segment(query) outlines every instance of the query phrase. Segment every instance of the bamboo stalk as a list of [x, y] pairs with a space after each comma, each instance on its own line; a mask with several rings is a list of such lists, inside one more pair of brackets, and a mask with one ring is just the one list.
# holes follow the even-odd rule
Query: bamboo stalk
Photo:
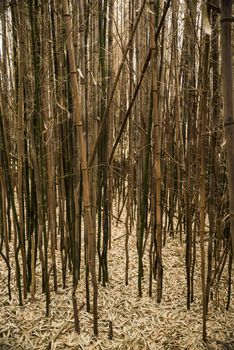
[[97, 311], [97, 298], [98, 288], [96, 279], [95, 262], [95, 233], [93, 229], [93, 225], [91, 213], [90, 198], [90, 189], [88, 171], [87, 164], [87, 160], [86, 145], [83, 133], [83, 129], [82, 116], [80, 112], [79, 91], [78, 81], [77, 76], [77, 69], [75, 59], [74, 48], [72, 34], [73, 29], [72, 20], [69, 11], [68, 4], [67, 0], [63, 0], [64, 23], [66, 31], [67, 39], [67, 46], [69, 58], [70, 69], [72, 88], [73, 107], [74, 119], [74, 124], [77, 132], [78, 140], [80, 151], [80, 156], [81, 166], [83, 178], [83, 194], [84, 216], [85, 229], [87, 233], [88, 239], [88, 263], [90, 268], [90, 272], [92, 277], [93, 293], [93, 310], [94, 330], [94, 334], [97, 335], [98, 334]]
[[[232, 63], [232, 47], [231, 42], [232, 38], [231, 33], [231, 21], [229, 20], [232, 16], [232, 0], [226, 0], [228, 1], [221, 0], [221, 38], [222, 58], [223, 80], [224, 109], [224, 122], [226, 142], [227, 156], [228, 177], [229, 197], [229, 208], [230, 214], [231, 232], [232, 248], [232, 252], [234, 252], [234, 166], [234, 125], [233, 102], [233, 86]], [[234, 258], [234, 253], [233, 254], [233, 260]]]

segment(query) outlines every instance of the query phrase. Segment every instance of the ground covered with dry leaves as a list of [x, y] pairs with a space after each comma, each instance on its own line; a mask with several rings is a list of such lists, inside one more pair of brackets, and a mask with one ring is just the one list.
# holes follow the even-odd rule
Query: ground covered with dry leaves
[[[79, 314], [81, 330], [80, 336], [74, 332], [71, 286], [64, 291], [60, 284], [59, 293], [51, 292], [51, 311], [49, 319], [45, 317], [45, 298], [40, 293], [40, 285], [37, 291], [35, 302], [26, 301], [23, 307], [18, 306], [17, 294], [12, 280], [13, 299], [9, 302], [7, 291], [7, 271], [4, 262], [0, 259], [0, 349], [48, 350], [77, 349], [89, 350], [93, 349], [148, 350], [157, 350], [161, 349], [170, 350], [234, 349], [234, 319], [233, 292], [230, 308], [226, 311], [227, 288], [222, 287], [219, 293], [219, 304], [216, 300], [210, 303], [208, 319], [208, 341], [206, 345], [201, 340], [202, 328], [202, 315], [199, 267], [200, 262], [198, 256], [195, 278], [195, 299], [189, 312], [186, 308], [186, 290], [184, 246], [180, 244], [177, 238], [169, 239], [163, 251], [164, 278], [163, 287], [163, 299], [160, 305], [156, 303], [156, 295], [152, 298], [148, 298], [148, 281], [147, 268], [145, 274], [143, 298], [139, 299], [137, 288], [137, 258], [135, 236], [131, 235], [129, 244], [130, 252], [129, 286], [124, 285], [125, 264], [124, 237], [125, 228], [123, 223], [119, 223], [117, 228], [114, 222], [113, 229], [113, 247], [109, 253], [109, 268], [110, 280], [106, 288], [99, 286], [99, 336], [95, 338], [92, 334], [92, 315], [86, 312], [84, 286], [82, 281], [77, 290], [77, 298], [80, 310]], [[113, 339], [109, 339], [109, 320], [113, 325]], [[148, 265], [148, 256], [146, 251], [145, 262]], [[154, 284], [154, 294], [157, 288]], [[225, 287], [225, 276], [223, 283]]]

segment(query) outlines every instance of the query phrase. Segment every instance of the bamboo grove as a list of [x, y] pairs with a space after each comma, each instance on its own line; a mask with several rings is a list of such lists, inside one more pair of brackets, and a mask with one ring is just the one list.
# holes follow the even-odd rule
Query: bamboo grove
[[[0, 253], [5, 263], [8, 275], [7, 282], [9, 299], [13, 289], [17, 290], [20, 306], [28, 298], [33, 302], [37, 293], [44, 293], [46, 301], [45, 309], [47, 317], [50, 312], [50, 300], [60, 285], [66, 289], [69, 275], [73, 275], [71, 288], [76, 332], [80, 331], [78, 312], [77, 290], [81, 278], [85, 278], [87, 311], [93, 314], [94, 334], [98, 335], [98, 284], [105, 286], [111, 276], [108, 266], [108, 257], [114, 246], [111, 227], [113, 219], [119, 220], [125, 212], [125, 285], [129, 280], [129, 237], [134, 234], [137, 240], [138, 266], [137, 286], [139, 295], [148, 294], [159, 303], [163, 296], [163, 250], [169, 235], [185, 248], [185, 273], [187, 284], [187, 309], [193, 308], [195, 268], [201, 272], [203, 303], [203, 339], [206, 340], [206, 320], [211, 291], [218, 286], [225, 267], [228, 273], [226, 309], [230, 305], [232, 258], [231, 233], [233, 229], [234, 157], [232, 75], [231, 17], [232, 9], [231, 1], [219, 1], [107, 0], [19, 0], [5, 1], [1, 3], [0, 118]], [[150, 276], [145, 276], [143, 258], [147, 255]], [[148, 279], [148, 290], [143, 290], [142, 283], [143, 277]]]

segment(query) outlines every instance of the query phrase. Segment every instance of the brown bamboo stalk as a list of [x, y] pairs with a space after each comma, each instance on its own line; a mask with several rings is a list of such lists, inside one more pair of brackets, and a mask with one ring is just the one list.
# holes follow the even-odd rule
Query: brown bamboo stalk
[[124, 64], [125, 61], [130, 48], [139, 22], [145, 6], [146, 0], [143, 0], [140, 8], [136, 17], [131, 34], [125, 48], [123, 52], [122, 59], [115, 77], [111, 92], [110, 93], [108, 97], [108, 100], [106, 108], [99, 130], [97, 138], [95, 141], [91, 156], [90, 155], [89, 166], [91, 166], [95, 156], [100, 137], [101, 137], [102, 131], [105, 124], [105, 120], [109, 112], [111, 105], [117, 86]]
[[[133, 106], [135, 101], [141, 85], [147, 69], [151, 58], [152, 51], [151, 47], [147, 53], [140, 75], [140, 77], [137, 83], [132, 97], [129, 103], [129, 105], [127, 110], [124, 116], [123, 120], [119, 129], [119, 131], [114, 143], [111, 153], [109, 157], [109, 164], [111, 163], [117, 146], [120, 140], [122, 134], [125, 128], [126, 124], [131, 112], [131, 110]], [[157, 41], [159, 35], [161, 30], [168, 10], [170, 5], [171, 0], [167, 0], [167, 3], [165, 4], [163, 13], [158, 26], [157, 30], [155, 34], [155, 41]]]
[[73, 107], [74, 119], [74, 124], [77, 132], [79, 148], [80, 148], [80, 156], [81, 166], [83, 178], [83, 194], [84, 216], [85, 229], [88, 236], [88, 261], [92, 278], [93, 292], [93, 306], [94, 328], [94, 334], [97, 335], [98, 334], [97, 311], [97, 303], [98, 289], [96, 277], [95, 264], [95, 233], [93, 229], [93, 225], [91, 212], [90, 199], [90, 188], [88, 170], [87, 165], [87, 161], [86, 144], [83, 133], [83, 129], [82, 116], [80, 112], [79, 89], [77, 74], [77, 68], [76, 66], [74, 48], [72, 34], [73, 28], [72, 19], [69, 13], [68, 3], [67, 0], [63, 0], [63, 4], [64, 20], [67, 38], [67, 47], [68, 51], [72, 88]]
[[[109, 96], [111, 92], [112, 88], [112, 82], [114, 74], [113, 63], [114, 65], [113, 54], [113, 29], [114, 7], [114, 0], [109, 1], [109, 14], [108, 37], [108, 62], [107, 73], [108, 79], [107, 96]], [[111, 249], [112, 235], [112, 225], [113, 203], [113, 171], [112, 167], [108, 167], [108, 203], [109, 209], [108, 207], [109, 215], [108, 231], [109, 238], [108, 236], [109, 244], [109, 249]], [[108, 119], [109, 120], [108, 125], [108, 153], [107, 158], [110, 154], [113, 141], [113, 109], [114, 108], [110, 107]]]
[[[212, 133], [211, 131], [210, 149], [211, 147], [210, 166], [209, 207], [209, 238], [207, 260], [207, 275], [206, 296], [207, 300], [206, 302], [208, 310], [208, 307], [210, 290], [211, 286], [212, 272], [213, 261], [214, 241], [215, 234], [217, 231], [217, 206], [218, 208], [217, 199], [218, 195], [217, 172], [217, 166], [218, 164], [216, 156], [218, 147], [218, 136], [220, 112], [220, 96], [219, 92], [220, 90], [219, 67], [219, 56], [218, 25], [218, 15], [213, 10], [211, 15], [212, 23], [211, 46], [211, 61], [210, 63], [212, 71], [212, 92], [211, 127]], [[218, 1], [213, 1], [213, 3], [217, 5]]]
[[45, 138], [46, 164], [46, 176], [48, 179], [47, 195], [48, 209], [48, 229], [47, 233], [48, 241], [50, 241], [51, 251], [51, 258], [54, 282], [54, 290], [57, 291], [57, 270], [56, 265], [55, 242], [56, 231], [55, 214], [55, 203], [54, 180], [54, 176], [55, 170], [53, 162], [53, 119], [50, 115], [49, 108], [49, 84], [48, 80], [49, 74], [49, 47], [48, 43], [50, 38], [48, 35], [49, 31], [48, 24], [48, 13], [49, 13], [46, 2], [43, 4], [42, 21], [42, 62], [42, 74], [44, 78], [41, 84], [41, 114], [47, 129], [44, 136]]
[[[232, 38], [231, 33], [231, 22], [230, 20], [232, 16], [232, 0], [221, 0], [221, 38], [222, 58], [223, 80], [224, 119], [225, 135], [226, 140], [227, 158], [228, 175], [229, 197], [229, 208], [230, 214], [231, 232], [232, 248], [232, 252], [234, 252], [234, 124], [233, 103], [233, 86], [232, 63], [232, 47], [231, 42]], [[234, 258], [234, 253], [233, 254], [233, 260]]]
[[25, 61], [24, 57], [25, 53], [24, 46], [23, 34], [24, 28], [24, 19], [23, 8], [19, 12], [19, 17], [20, 21], [19, 26], [19, 52], [18, 75], [18, 130], [17, 144], [18, 162], [18, 192], [19, 214], [20, 237], [21, 243], [20, 242], [23, 266], [23, 278], [24, 294], [24, 298], [28, 297], [27, 296], [27, 281], [26, 262], [25, 245], [25, 241], [24, 234], [25, 236], [24, 215], [24, 205], [23, 186], [24, 148], [24, 73], [24, 65]]
[[206, 301], [206, 289], [205, 276], [206, 272], [205, 263], [205, 248], [204, 244], [205, 228], [206, 206], [206, 190], [205, 186], [206, 176], [206, 129], [207, 117], [206, 119], [207, 111], [207, 106], [208, 82], [209, 48], [210, 43], [209, 36], [205, 34], [205, 44], [202, 63], [203, 70], [202, 79], [203, 81], [202, 86], [201, 109], [200, 139], [201, 164], [200, 171], [200, 206], [199, 210], [200, 214], [200, 237], [201, 259], [201, 270], [202, 290], [203, 312], [203, 340], [206, 341], [206, 316], [207, 312]]

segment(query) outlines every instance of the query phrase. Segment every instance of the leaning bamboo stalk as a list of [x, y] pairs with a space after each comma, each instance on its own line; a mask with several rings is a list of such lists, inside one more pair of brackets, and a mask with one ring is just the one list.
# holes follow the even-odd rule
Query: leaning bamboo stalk
[[97, 311], [97, 303], [98, 289], [96, 277], [95, 260], [95, 233], [93, 229], [93, 225], [91, 213], [90, 198], [90, 192], [89, 177], [87, 165], [87, 161], [86, 144], [83, 133], [83, 129], [82, 116], [80, 112], [79, 89], [77, 74], [77, 68], [76, 66], [74, 48], [72, 34], [73, 28], [72, 19], [69, 13], [68, 3], [67, 0], [63, 0], [64, 23], [66, 31], [67, 39], [67, 46], [69, 59], [71, 79], [72, 96], [73, 102], [74, 123], [77, 133], [80, 152], [80, 156], [81, 166], [83, 178], [83, 194], [84, 216], [84, 221], [85, 227], [88, 237], [88, 262], [90, 269], [92, 279], [93, 291], [93, 312], [94, 330], [94, 334], [97, 335], [98, 334]]
[[[118, 134], [116, 138], [109, 157], [109, 164], [111, 164], [115, 151], [119, 143], [122, 134], [125, 128], [128, 119], [131, 113], [131, 111], [137, 96], [150, 61], [151, 60], [152, 48], [149, 48], [144, 63], [142, 67], [141, 73], [137, 83], [132, 97], [129, 103], [128, 108], [123, 118]], [[157, 30], [155, 34], [155, 41], [157, 40], [162, 28], [165, 18], [171, 2], [171, 0], [168, 0], [165, 6], [164, 5], [164, 10], [158, 26]], [[91, 157], [90, 164], [92, 159]]]
[[108, 100], [106, 108], [99, 130], [92, 152], [91, 157], [90, 155], [89, 165], [92, 165], [97, 149], [102, 132], [105, 125], [105, 121], [109, 113], [112, 102], [117, 86], [122, 70], [123, 70], [125, 61], [128, 53], [133, 41], [134, 36], [138, 26], [139, 22], [145, 6], [146, 0], [143, 0], [140, 8], [137, 14], [133, 27], [131, 34], [125, 48], [123, 52], [122, 59], [117, 71], [111, 90], [108, 97]]

